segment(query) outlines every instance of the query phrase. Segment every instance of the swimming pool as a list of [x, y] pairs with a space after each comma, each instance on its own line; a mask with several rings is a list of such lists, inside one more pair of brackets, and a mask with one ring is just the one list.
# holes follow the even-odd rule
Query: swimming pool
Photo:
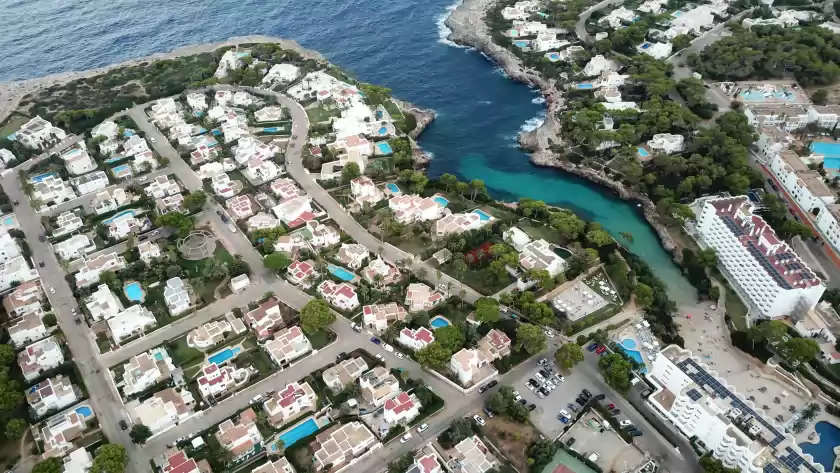
[[376, 145], [380, 152], [384, 154], [389, 154], [393, 153], [393, 151], [390, 145], [386, 142], [381, 142]]
[[212, 131], [211, 129], [211, 134], [213, 134], [215, 136], [220, 136], [222, 134], [221, 130], [217, 129], [213, 129]]
[[[642, 357], [640, 352], [636, 350], [638, 344], [633, 340], [628, 338], [623, 340], [619, 344], [619, 346], [624, 352], [626, 354], [640, 365], [644, 365], [644, 360]], [[644, 368], [638, 370], [642, 373], [646, 373], [648, 371]]]
[[823, 155], [827, 158], [832, 157], [840, 157], [840, 143], [834, 142], [830, 142], [821, 141], [817, 142], [812, 142], [810, 146], [810, 150], [814, 153]]
[[833, 471], [835, 459], [834, 448], [840, 445], [840, 428], [829, 422], [824, 421], [816, 422], [815, 430], [819, 436], [819, 443], [815, 443], [806, 442], [799, 444], [803, 452], [812, 456], [814, 461], [823, 465], [826, 471]]
[[128, 164], [124, 164], [119, 166], [112, 168], [112, 171], [115, 177], [119, 178], [129, 176], [131, 175], [131, 170]]
[[334, 265], [330, 264], [328, 267], [328, 271], [335, 276], [343, 281], [352, 281], [357, 277], [353, 273], [344, 268]]
[[242, 350], [239, 346], [231, 348], [227, 348], [215, 354], [208, 358], [208, 362], [213, 363], [219, 365], [231, 359]]
[[9, 226], [14, 225], [16, 225], [17, 222], [15, 217], [11, 216], [13, 217], [4, 217], [3, 221], [3, 225]]
[[134, 130], [130, 129], [125, 129], [123, 133], [124, 138], [128, 138], [135, 135], [135, 134]]
[[90, 417], [92, 414], [92, 410], [90, 407], [86, 406], [81, 406], [77, 408], [74, 411], [83, 417]]
[[441, 316], [436, 316], [431, 319], [429, 323], [432, 328], [436, 329], [449, 326], [451, 325], [449, 321], [445, 318]]
[[577, 88], [580, 89], [591, 89], [593, 88], [593, 84], [589, 83], [579, 83], [581, 84], [577, 84]]
[[479, 209], [477, 209], [472, 211], [472, 213], [477, 214], [480, 218], [481, 221], [487, 221], [491, 220], [492, 217], [483, 211]]
[[639, 147], [638, 146], [637, 151], [639, 156], [642, 157], [649, 157], [650, 154], [649, 153], [646, 149]]
[[395, 194], [399, 193], [401, 192], [399, 188], [396, 184], [392, 183], [387, 183], [386, 186], [387, 189], [391, 192]]
[[384, 127], [379, 128], [378, 133], [380, 135], [384, 135], [388, 134], [388, 132], [387, 128], [383, 126]]
[[125, 156], [119, 155], [110, 158], [104, 161], [108, 164], [116, 163], [117, 162], [127, 159], [127, 157]]
[[433, 198], [434, 201], [444, 207], [448, 206], [449, 201], [445, 198], [443, 196], [437, 195]]
[[301, 439], [313, 434], [319, 430], [318, 423], [312, 418], [311, 418], [287, 431], [280, 435], [279, 438], [283, 443], [285, 448], [287, 449]]
[[548, 53], [546, 56], [550, 61], [555, 62], [560, 60], [561, 58], [560, 54], [555, 52], [550, 52], [552, 53]]
[[58, 174], [54, 173], [45, 173], [32, 177], [31, 180], [32, 182], [37, 183], [42, 181], [52, 176], [56, 176]]
[[114, 220], [125, 215], [130, 215], [135, 217], [136, 213], [135, 209], [127, 209], [103, 221], [103, 224], [107, 225], [111, 224]]
[[529, 45], [529, 41], [521, 40], [517, 41], [514, 41], [514, 44], [518, 47], [522, 49], [527, 48]]
[[145, 296], [144, 292], [139, 282], [133, 282], [126, 285], [123, 290], [126, 296], [130, 301], [134, 301], [141, 302], [144, 300]]

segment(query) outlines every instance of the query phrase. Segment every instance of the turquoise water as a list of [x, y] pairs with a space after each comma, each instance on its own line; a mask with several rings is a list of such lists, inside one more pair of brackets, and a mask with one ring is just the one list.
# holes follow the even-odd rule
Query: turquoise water
[[523, 49], [527, 47], [528, 47], [529, 43], [528, 41], [520, 40], [518, 41], [514, 41], [514, 44], [518, 47]]
[[381, 135], [385, 135], [389, 132], [388, 131], [386, 127], [381, 127], [380, 129], [379, 127], [378, 134]]
[[6, 225], [12, 225], [16, 223], [15, 218], [13, 217], [5, 217], [3, 221], [3, 224]]
[[[641, 365], [644, 364], [644, 360], [641, 355], [639, 351], [635, 350], [637, 344], [634, 340], [630, 339], [624, 339], [619, 344], [620, 348], [630, 357], [634, 360]], [[647, 372], [646, 367], [639, 370], [642, 374]]]
[[823, 155], [827, 158], [831, 157], [836, 158], [840, 158], [840, 143], [834, 142], [824, 142], [812, 142], [810, 146], [810, 150], [814, 153]]
[[477, 209], [472, 211], [472, 213], [479, 215], [481, 221], [487, 221], [491, 219], [491, 216], [479, 209]]
[[112, 169], [113, 172], [115, 176], [118, 176], [126, 172], [130, 173], [130, 170], [129, 165], [125, 164], [123, 165], [117, 166]]
[[[598, 222], [616, 238], [620, 232], [629, 232], [633, 237], [633, 243], [622, 241], [623, 245], [645, 260], [669, 289], [669, 297], [679, 303], [692, 303], [696, 301], [696, 291], [683, 276], [659, 242], [658, 238], [635, 205], [622, 200], [583, 179], [549, 168], [524, 167], [516, 160], [488, 163], [482, 155], [469, 153], [461, 156], [457, 163], [457, 174], [466, 180], [475, 178], [482, 179], [496, 198], [512, 201], [525, 197], [542, 200], [550, 204], [571, 209], [584, 219]], [[452, 172], [451, 168], [435, 172], [443, 166], [439, 158], [431, 162], [431, 177], [438, 177], [444, 172]]]
[[130, 138], [130, 137], [135, 135], [135, 134], [134, 130], [130, 129], [125, 129], [123, 133], [123, 136], [126, 138]]
[[593, 84], [589, 83], [580, 83], [582, 84], [577, 84], [577, 88], [580, 89], [591, 89], [593, 88]]
[[393, 152], [391, 147], [390, 146], [387, 142], [381, 142], [376, 145], [380, 152], [384, 154], [390, 154]]
[[92, 410], [90, 407], [86, 406], [81, 406], [77, 408], [74, 411], [83, 417], [90, 417], [92, 414]]
[[263, 132], [268, 133], [274, 133], [278, 132], [279, 128], [277, 127], [265, 127], [267, 128], [263, 128]]
[[155, 359], [159, 361], [163, 361], [164, 359], [164, 358], [163, 354], [159, 352], [155, 352], [154, 357]]
[[43, 180], [48, 178], [51, 176], [55, 176], [58, 174], [54, 173], [45, 173], [32, 177], [31, 180], [33, 183], [37, 183], [43, 181]]
[[640, 147], [637, 149], [639, 156], [643, 157], [647, 157], [649, 156], [649, 152], [645, 149]]
[[829, 422], [824, 421], [816, 422], [815, 430], [819, 436], [819, 443], [804, 442], [799, 445], [803, 452], [812, 456], [815, 462], [820, 463], [828, 472], [833, 471], [836, 458], [834, 452], [834, 448], [840, 445], [840, 428]]
[[127, 157], [125, 156], [120, 156], [115, 156], [110, 158], [104, 161], [108, 164], [116, 163], [117, 162], [127, 159]]
[[220, 352], [219, 352], [208, 358], [208, 362], [213, 363], [218, 365], [223, 363], [229, 360], [234, 357], [237, 353], [241, 351], [241, 347], [235, 347], [231, 348], [228, 348]]
[[129, 209], [120, 212], [109, 218], [103, 221], [103, 224], [108, 225], [112, 223], [116, 218], [126, 215], [129, 215], [134, 216], [135, 214], [135, 209]]
[[312, 417], [306, 421], [300, 424], [280, 435], [278, 439], [282, 440], [285, 447], [287, 449], [299, 440], [308, 436], [318, 431], [319, 429], [318, 425]]
[[346, 269], [335, 265], [328, 265], [328, 271], [335, 276], [343, 281], [350, 281], [354, 280], [356, 276], [352, 273]]
[[444, 207], [448, 206], [449, 201], [445, 198], [441, 196], [437, 195], [439, 196], [435, 196], [433, 200], [437, 203]]
[[548, 54], [548, 59], [553, 62], [555, 61], [559, 61], [561, 58], [561, 57], [558, 53], [554, 52]]
[[140, 283], [134, 282], [129, 284], [124, 287], [124, 292], [127, 298], [131, 301], [135, 301], [142, 302], [144, 299], [144, 292], [141, 287]]
[[393, 193], [399, 193], [400, 191], [399, 187], [396, 184], [392, 183], [388, 183], [387, 185], [386, 183], [386, 188]]
[[435, 329], [449, 326], [450, 324], [448, 320], [440, 316], [435, 316], [437, 317], [432, 318], [429, 323], [431, 327], [435, 328]]

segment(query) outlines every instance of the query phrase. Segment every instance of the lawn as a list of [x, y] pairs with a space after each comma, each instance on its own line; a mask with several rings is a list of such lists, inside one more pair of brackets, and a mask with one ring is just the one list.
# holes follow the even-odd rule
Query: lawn
[[186, 335], [171, 342], [167, 345], [167, 349], [175, 365], [184, 368], [201, 362], [204, 360], [205, 354], [200, 350], [188, 346]]
[[309, 119], [311, 123], [315, 124], [328, 121], [333, 117], [340, 117], [340, 111], [336, 109], [329, 110], [322, 106], [318, 105], [311, 108], [307, 108], [306, 111]]
[[[222, 282], [222, 279], [213, 279], [211, 280], [205, 280], [200, 284], [193, 288], [197, 296], [200, 297], [207, 305], [215, 300], [214, 291], [218, 285]], [[179, 259], [178, 264], [187, 271], [189, 277], [196, 278], [200, 278], [203, 270], [209, 260], [192, 261]], [[224, 247], [220, 242], [218, 242], [213, 256], [224, 262], [229, 264], [234, 261], [233, 257]]]
[[4, 138], [13, 133], [19, 130], [30, 118], [18, 114], [14, 112], [3, 124], [0, 128], [0, 137]]
[[[488, 268], [482, 268], [480, 269], [469, 269], [458, 279], [466, 285], [472, 288], [481, 294], [489, 296], [497, 293], [515, 281], [509, 274], [503, 281], [497, 282], [495, 276], [490, 273]], [[451, 263], [441, 267], [442, 272], [454, 277], [456, 277]], [[453, 286], [450, 291], [453, 295], [457, 295], [460, 290], [459, 286]]]
[[310, 341], [314, 350], [319, 350], [323, 348], [333, 342], [336, 338], [335, 334], [331, 331], [322, 329], [312, 334], [304, 334]]
[[529, 220], [523, 220], [515, 225], [531, 237], [534, 240], [542, 239], [554, 244], [561, 245], [565, 243], [557, 230], [549, 226], [536, 223]]
[[508, 419], [498, 416], [491, 419], [487, 419], [487, 426], [482, 429], [485, 435], [512, 463], [517, 470], [522, 472], [529, 471], [528, 457], [527, 452], [529, 446], [539, 438], [539, 434], [536, 430], [530, 423], [522, 424], [516, 423]]
[[398, 236], [394, 236], [387, 239], [388, 243], [393, 245], [408, 253], [418, 255], [423, 253], [428, 248], [427, 244], [423, 242], [422, 238], [418, 235], [414, 235], [412, 234], [410, 239], [404, 240]]

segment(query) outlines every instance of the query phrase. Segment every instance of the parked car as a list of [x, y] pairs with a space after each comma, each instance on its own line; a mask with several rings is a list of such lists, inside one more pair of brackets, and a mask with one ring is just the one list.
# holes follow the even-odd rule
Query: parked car
[[120, 420], [119, 423], [121, 430], [126, 430], [128, 429], [128, 425], [126, 421], [124, 420]]
[[[581, 393], [583, 397], [587, 399], [587, 400], [592, 398], [592, 396], [591, 392], [586, 389], [583, 389]], [[596, 400], [598, 400], [597, 398]]]
[[576, 441], [576, 440], [573, 436], [566, 441], [566, 445], [569, 447], [571, 447]]
[[486, 389], [489, 389], [488, 385], [483, 385], [478, 388], [479, 395], [480, 394], [482, 394], [488, 390]]
[[538, 373], [544, 377], [546, 379], [550, 378], [551, 374], [544, 370], [539, 370]]
[[46, 239], [45, 235], [41, 234], [43, 235], [39, 235], [39, 241], [41, 242], [45, 242], [46, 240]]
[[352, 323], [351, 326], [352, 329], [357, 332], [361, 332], [362, 330], [362, 329], [358, 324], [354, 323]]
[[[605, 399], [605, 395], [603, 394], [599, 394], [594, 397], [595, 402], [596, 401], [602, 401]], [[588, 395], [588, 391], [586, 391], [587, 393]]]
[[564, 410], [566, 409], [561, 409], [560, 414], [560, 415], [564, 417], [571, 418], [571, 416], [568, 411]]
[[524, 398], [520, 398], [520, 399], [515, 402], [517, 402], [523, 405], [526, 405], [527, 403], [527, 402]]
[[543, 375], [538, 372], [534, 374], [534, 377], [538, 379], [540, 382], [544, 382], [546, 379]]
[[609, 412], [614, 416], [617, 416], [621, 414], [621, 410], [619, 409], [613, 409]]
[[223, 214], [220, 216], [223, 223], [227, 223], [229, 222], [229, 218], [225, 215]]
[[541, 398], [543, 398], [549, 395], [549, 391], [547, 390], [543, 387], [541, 387], [536, 391], [537, 395]]
[[530, 391], [534, 392], [537, 387], [529, 381], [527, 383], [526, 381], [526, 386]]
[[615, 404], [611, 403], [607, 405], [607, 408], [610, 409], [615, 409]]
[[576, 401], [579, 405], [584, 406], [586, 403], [587, 402], [585, 398], [581, 397], [577, 397], [579, 398], [576, 398]]
[[514, 399], [517, 402], [519, 402], [522, 398], [518, 392], [519, 391], [513, 391]]
[[628, 432], [631, 437], [638, 437], [643, 435], [641, 431], [630, 431], [632, 432]]
[[554, 390], [556, 387], [556, 385], [549, 380], [546, 380], [545, 384], [544, 382], [544, 387], [550, 392]]
[[255, 404], [263, 401], [263, 396], [260, 394], [258, 394], [252, 398], [250, 402], [251, 404]]
[[627, 420], [621, 420], [619, 423], [619, 424], [622, 428], [631, 427], [633, 426], [633, 423], [631, 421]]
[[[489, 389], [494, 387], [499, 384], [497, 380], [492, 380], [487, 384], [487, 388]], [[516, 393], [516, 391], [513, 392]]]
[[537, 362], [539, 366], [544, 366], [548, 364], [548, 360], [546, 358], [543, 358], [539, 359], [538, 362]]
[[541, 383], [540, 383], [532, 378], [529, 378], [529, 382], [536, 387], [540, 386]]
[[572, 403], [568, 403], [567, 406], [571, 411], [576, 413], [580, 410], [579, 409], [576, 405]]
[[537, 408], [536, 404], [531, 404], [527, 407], [529, 411], [532, 411], [536, 409]]
[[595, 350], [598, 346], [597, 342], [592, 342], [587, 348], [587, 350], [591, 352]]
[[567, 424], [569, 423], [569, 418], [563, 416], [559, 414], [558, 413], [557, 419], [561, 421], [562, 423]]
[[412, 436], [410, 432], [407, 432], [400, 438], [400, 442], [404, 444], [412, 438]]
[[337, 355], [336, 360], [339, 361], [343, 359], [343, 358], [347, 356], [347, 353], [345, 352], [341, 352]]
[[393, 352], [394, 350], [394, 349], [391, 345], [387, 343], [383, 343], [382, 346], [387, 352]]
[[384, 358], [381, 354], [377, 353], [375, 356], [379, 361], [383, 361], [384, 363]]
[[396, 357], [399, 359], [404, 359], [405, 355], [401, 352], [396, 352]]
[[473, 416], [473, 420], [479, 425], [481, 426], [485, 426], [486, 425], [486, 421], [480, 416], [476, 414], [476, 415]]
[[420, 433], [421, 433], [428, 429], [429, 427], [427, 423], [423, 423], [417, 428], [417, 432]]
[[494, 418], [494, 414], [492, 410], [487, 407], [485, 407], [484, 406], [483, 411], [487, 416], [489, 418]]
[[554, 333], [550, 330], [545, 328], [544, 333], [548, 338], [552, 338], [554, 337]]
[[50, 292], [51, 294], [55, 294], [55, 289], [54, 287], [50, 287]]
[[152, 143], [156, 143], [156, 138], [154, 137], [149, 137], [149, 138]]
[[606, 347], [602, 345], [597, 348], [595, 352], [597, 353], [595, 354], [601, 354], [605, 352], [606, 351]]
[[45, 263], [42, 261], [40, 262], [39, 263], [39, 267], [43, 268], [45, 267]]
[[81, 325], [81, 323], [82, 323], [80, 318], [76, 317], [75, 320], [76, 325]]
[[381, 344], [381, 340], [376, 337], [373, 337], [369, 340], [373, 343], [377, 345]]

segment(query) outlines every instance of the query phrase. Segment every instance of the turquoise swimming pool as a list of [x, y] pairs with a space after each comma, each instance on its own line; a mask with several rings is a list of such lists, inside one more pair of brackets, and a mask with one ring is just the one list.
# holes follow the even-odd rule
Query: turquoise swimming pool
[[577, 88], [580, 89], [591, 89], [593, 88], [593, 84], [589, 83], [579, 83], [581, 84], [577, 84]]
[[[631, 358], [639, 364], [642, 365], [644, 364], [644, 360], [642, 357], [640, 352], [637, 349], [636, 351], [637, 345], [636, 341], [628, 338], [623, 340], [619, 343], [619, 347]], [[644, 368], [640, 369], [640, 373], [645, 373], [648, 371]]]
[[129, 209], [122, 211], [107, 219], [103, 221], [103, 224], [107, 225], [111, 224], [114, 220], [125, 215], [129, 215], [134, 216], [136, 215], [136, 210], [134, 209]]
[[112, 164], [127, 159], [127, 157], [125, 156], [119, 155], [110, 158], [104, 161], [108, 164]]
[[481, 221], [487, 221], [491, 220], [491, 216], [485, 212], [479, 209], [476, 209], [471, 212], [479, 216]]
[[131, 170], [128, 164], [122, 164], [111, 169], [115, 177], [118, 178], [127, 177], [131, 175]]
[[86, 406], [81, 406], [77, 408], [76, 407], [75, 412], [85, 418], [90, 417], [92, 414], [92, 410], [90, 407]]
[[561, 58], [560, 54], [555, 52], [552, 52], [546, 55], [546, 56], [550, 61], [555, 62], [560, 60]]
[[434, 316], [429, 322], [430, 326], [434, 329], [450, 326], [449, 320], [441, 316]]
[[343, 281], [352, 281], [357, 277], [353, 273], [342, 267], [330, 264], [328, 267], [328, 271], [335, 276]]
[[238, 354], [241, 350], [239, 346], [231, 348], [227, 348], [215, 354], [208, 358], [208, 362], [219, 365], [231, 359]]
[[443, 196], [437, 195], [433, 198], [434, 201], [444, 207], [448, 206], [449, 201], [445, 198]]
[[37, 183], [42, 181], [52, 176], [56, 176], [58, 174], [54, 173], [45, 173], [32, 177], [31, 180], [33, 183]]
[[396, 184], [392, 183], [386, 183], [386, 188], [391, 192], [395, 194], [397, 194], [401, 192], [399, 187]]
[[378, 134], [380, 135], [384, 135], [388, 134], [388, 132], [387, 128], [383, 126], [378, 129]]
[[124, 286], [123, 291], [127, 298], [131, 301], [142, 302], [145, 298], [145, 294], [139, 282], [133, 282]]
[[301, 439], [313, 434], [319, 430], [318, 424], [313, 418], [311, 418], [280, 435], [279, 438], [283, 443], [286, 449], [288, 448]]
[[836, 142], [816, 141], [811, 143], [810, 150], [814, 153], [823, 155], [827, 158], [832, 157], [840, 157], [840, 143]]
[[518, 47], [522, 49], [524, 49], [528, 47], [529, 45], [529, 41], [524, 40], [520, 40], [518, 41], [514, 41], [514, 44]]
[[645, 157], [649, 157], [650, 154], [649, 153], [646, 149], [639, 147], [638, 146], [637, 151], [639, 156], [644, 158]]
[[376, 145], [380, 152], [384, 154], [389, 154], [393, 153], [393, 151], [390, 145], [386, 142], [381, 142]]

